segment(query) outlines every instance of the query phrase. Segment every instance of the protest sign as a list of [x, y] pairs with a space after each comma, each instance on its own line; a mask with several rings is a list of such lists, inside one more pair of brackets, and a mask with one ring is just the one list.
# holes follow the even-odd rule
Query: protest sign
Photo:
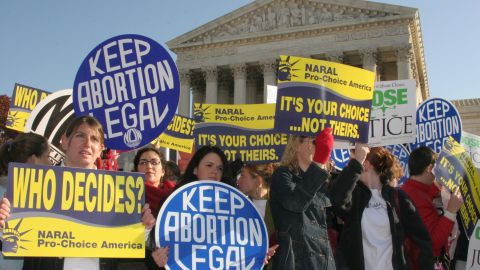
[[226, 155], [229, 161], [233, 161], [238, 158], [247, 163], [255, 163], [276, 162], [280, 160], [288, 139], [288, 135], [278, 133], [272, 129], [274, 120], [275, 104], [195, 104], [195, 113], [197, 122], [203, 121], [195, 125], [194, 135], [197, 147], [208, 145], [215, 145], [221, 148]]
[[477, 221], [474, 231], [473, 235], [471, 237], [470, 235], [470, 240], [468, 246], [468, 252], [466, 266], [465, 270], [476, 270], [480, 269], [480, 221]]
[[104, 257], [143, 258], [145, 250], [145, 226], [140, 222], [142, 205], [144, 204], [144, 186], [145, 178], [144, 174], [82, 169], [56, 166], [44, 166], [16, 163], [10, 163], [7, 190], [7, 197], [10, 201], [12, 210], [3, 234], [3, 254], [7, 256], [74, 257]]
[[170, 123], [167, 128], [158, 138], [151, 142], [151, 144], [184, 152], [191, 153], [193, 149], [194, 139], [193, 133], [195, 122], [192, 118], [186, 117], [176, 114]]
[[369, 118], [373, 94], [374, 80], [375, 73], [347, 65], [319, 60], [281, 55], [278, 73], [278, 88], [275, 115], [275, 130], [280, 133], [286, 133], [309, 136], [315, 136], [326, 127], [331, 127], [335, 139], [367, 143], [368, 139]]
[[276, 103], [277, 95], [277, 86], [271, 85], [267, 85], [267, 98], [266, 103], [270, 104], [272, 103]]
[[461, 145], [456, 140], [449, 136], [445, 142], [434, 167], [434, 174], [437, 180], [450, 191], [454, 191], [457, 187], [460, 189], [464, 202], [460, 209], [459, 213], [467, 236], [471, 235], [479, 217], [480, 217], [480, 177], [478, 171], [473, 165], [472, 161], [469, 155]]
[[333, 149], [331, 154], [331, 158], [334, 162], [335, 163], [334, 167], [338, 170], [343, 170], [343, 168], [347, 165], [350, 160], [350, 149]]
[[31, 112], [39, 102], [45, 98], [49, 93], [49, 92], [31, 87], [19, 84], [15, 84], [12, 97], [10, 104], [10, 109], [7, 116], [6, 127], [20, 132], [24, 132], [26, 123], [29, 116]]
[[427, 146], [433, 149], [436, 153], [440, 153], [441, 149], [445, 142], [451, 135], [458, 143], [461, 139], [462, 125], [460, 115], [454, 105], [445, 99], [439, 98], [430, 98], [421, 103], [417, 109], [416, 116], [416, 141], [410, 144], [411, 151], [421, 146]]
[[40, 102], [32, 111], [25, 125], [25, 132], [32, 132], [44, 136], [50, 143], [50, 159], [53, 164], [59, 164], [64, 159], [65, 155], [61, 146], [61, 138], [68, 126], [75, 117], [71, 96], [72, 94], [72, 89], [67, 89], [52, 93]]
[[165, 48], [150, 38], [133, 34], [113, 37], [101, 43], [88, 54], [78, 70], [73, 87], [73, 102], [76, 115], [84, 115], [91, 114], [101, 122], [105, 131], [105, 143], [106, 147], [119, 150], [129, 150], [137, 148], [149, 143], [159, 136], [166, 128], [175, 114], [179, 101], [180, 85], [178, 72], [175, 63]]
[[397, 81], [388, 81], [376, 82], [372, 103], [372, 108], [370, 118], [369, 137], [368, 146], [378, 146], [411, 143], [415, 141], [416, 137], [415, 121], [416, 113], [416, 104], [417, 100], [416, 93], [416, 85], [414, 80], [401, 80]]
[[461, 139], [461, 143], [464, 148], [470, 156], [473, 162], [474, 166], [478, 169], [480, 168], [480, 136], [475, 135], [464, 131], [462, 131]]
[[409, 159], [410, 151], [404, 145], [400, 144], [395, 144], [397, 145], [388, 145], [384, 147], [391, 152], [398, 160], [403, 170], [403, 177], [399, 179], [397, 179], [398, 181], [397, 185], [401, 185], [408, 179], [409, 175], [408, 163]]
[[183, 186], [170, 195], [160, 210], [157, 220], [155, 235], [157, 246], [163, 247], [168, 246], [170, 250], [166, 269], [177, 269], [262, 269], [268, 246], [268, 237], [265, 225], [262, 217], [248, 198], [235, 188], [221, 182], [199, 180]]
[[194, 119], [196, 123], [201, 123], [205, 122], [212, 123], [220, 123], [255, 129], [270, 129], [274, 127], [275, 104], [212, 104], [194, 103]]

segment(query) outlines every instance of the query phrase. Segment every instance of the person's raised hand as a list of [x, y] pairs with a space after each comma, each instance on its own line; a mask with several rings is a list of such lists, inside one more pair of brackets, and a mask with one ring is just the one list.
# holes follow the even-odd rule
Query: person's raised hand
[[330, 158], [330, 154], [331, 154], [333, 148], [334, 140], [332, 133], [332, 129], [329, 127], [327, 127], [318, 134], [315, 140], [315, 152], [313, 157], [313, 161], [317, 163], [320, 163], [325, 165]]
[[356, 144], [355, 149], [355, 153], [354, 151], [353, 158], [356, 159], [361, 165], [365, 161], [366, 157], [370, 150], [368, 146], [364, 144]]
[[141, 222], [145, 225], [146, 229], [152, 229], [155, 224], [156, 220], [152, 213], [148, 203], [144, 205], [142, 209], [142, 213]]
[[459, 210], [461, 207], [463, 203], [463, 201], [461, 193], [459, 187], [457, 186], [453, 191], [450, 197], [446, 210], [454, 214], [456, 214]]
[[0, 202], [0, 228], [3, 228], [5, 224], [5, 220], [10, 216], [10, 203], [8, 199], [7, 198], [3, 198]]
[[167, 246], [165, 247], [158, 247], [153, 251], [151, 255], [158, 267], [165, 267], [167, 263], [169, 254], [169, 247]]

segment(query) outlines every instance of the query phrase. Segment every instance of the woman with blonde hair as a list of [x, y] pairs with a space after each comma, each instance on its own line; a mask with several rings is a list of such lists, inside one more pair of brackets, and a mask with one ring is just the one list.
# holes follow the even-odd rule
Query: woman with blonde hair
[[279, 244], [278, 253], [273, 259], [273, 269], [335, 269], [332, 250], [329, 243], [326, 222], [326, 208], [331, 205], [326, 193], [329, 175], [326, 170], [316, 164], [321, 163], [323, 168], [329, 159], [333, 144], [333, 138], [330, 127], [320, 133], [316, 139], [303, 136], [291, 136], [288, 141], [280, 167], [273, 174], [270, 193], [272, 214], [277, 231]]

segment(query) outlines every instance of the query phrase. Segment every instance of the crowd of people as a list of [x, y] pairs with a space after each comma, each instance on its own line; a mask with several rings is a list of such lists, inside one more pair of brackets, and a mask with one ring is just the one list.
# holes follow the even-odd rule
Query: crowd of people
[[[454, 229], [458, 212], [463, 202], [459, 189], [451, 193], [443, 208], [437, 204], [441, 189], [433, 174], [433, 169], [437, 156], [429, 147], [421, 147], [411, 152], [409, 166], [410, 178], [399, 188], [394, 183], [401, 178], [403, 172], [398, 161], [385, 147], [370, 148], [360, 144], [352, 150], [350, 163], [339, 173], [330, 164], [330, 154], [333, 148], [333, 136], [329, 127], [315, 137], [290, 136], [280, 163], [250, 164], [229, 163], [223, 151], [217, 146], [203, 146], [196, 150], [182, 175], [175, 162], [166, 161], [161, 151], [153, 146], [148, 146], [138, 150], [133, 161], [133, 171], [145, 174], [146, 203], [143, 209], [141, 221], [145, 226], [146, 251], [144, 260], [140, 260], [143, 269], [162, 269], [167, 263], [170, 251], [168, 246], [162, 247], [156, 246], [153, 233], [156, 218], [163, 203], [177, 188], [194, 181], [210, 180], [217, 181], [236, 187], [250, 199], [264, 219], [268, 233], [269, 248], [264, 260], [268, 269], [363, 269], [367, 270], [404, 269], [465, 269], [467, 242], [456, 239], [466, 239], [464, 233]], [[95, 163], [104, 148], [102, 125], [92, 116], [82, 116], [73, 120], [62, 138], [62, 148], [66, 154], [61, 166], [89, 169], [96, 169]], [[50, 165], [48, 155], [50, 147], [46, 139], [37, 134], [24, 133], [0, 146], [0, 192], [4, 195], [10, 162]], [[50, 269], [71, 270], [75, 269], [112, 270], [121, 268], [122, 260], [91, 258], [26, 257], [22, 258], [0, 258], [0, 269]], [[0, 207], [0, 227], [4, 227], [11, 213], [10, 201], [3, 197]], [[456, 250], [450, 247], [456, 242]]]

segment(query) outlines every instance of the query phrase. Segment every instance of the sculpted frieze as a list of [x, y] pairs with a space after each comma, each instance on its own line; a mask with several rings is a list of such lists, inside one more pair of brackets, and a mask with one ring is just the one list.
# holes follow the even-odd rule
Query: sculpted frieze
[[254, 10], [235, 18], [212, 29], [186, 42], [187, 43], [208, 43], [237, 36], [245, 35], [267, 31], [278, 30], [313, 25], [326, 25], [341, 21], [365, 21], [372, 18], [390, 16], [399, 14], [348, 7], [339, 5], [322, 3], [317, 1], [305, 0], [290, 1], [286, 0], [278, 0], [272, 1]]

